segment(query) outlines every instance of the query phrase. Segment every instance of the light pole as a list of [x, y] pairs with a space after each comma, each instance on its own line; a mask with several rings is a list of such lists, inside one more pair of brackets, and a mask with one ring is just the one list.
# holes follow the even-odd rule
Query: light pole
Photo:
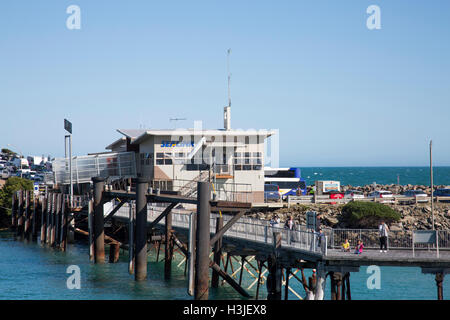
[[430, 147], [430, 175], [431, 193], [431, 204], [432, 222], [432, 229], [435, 230], [434, 208], [434, 200], [433, 202], [434, 195], [433, 176], [432, 157], [432, 140], [430, 140], [429, 149]]
[[65, 156], [67, 160], [67, 141], [68, 139], [69, 147], [69, 160], [70, 188], [70, 206], [72, 209], [73, 205], [73, 192], [72, 171], [72, 123], [66, 119], [64, 119], [64, 128], [68, 133], [69, 131], [69, 135], [65, 135]]

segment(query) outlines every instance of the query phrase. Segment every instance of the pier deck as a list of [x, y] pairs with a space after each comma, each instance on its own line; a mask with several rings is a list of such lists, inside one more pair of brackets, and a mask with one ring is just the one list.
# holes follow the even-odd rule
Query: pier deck
[[395, 249], [380, 253], [379, 250], [366, 250], [361, 254], [359, 255], [352, 252], [345, 252], [335, 249], [329, 249], [326, 256], [322, 259], [329, 265], [361, 266], [366, 265], [388, 266], [427, 267], [439, 267], [450, 268], [450, 251], [440, 251], [438, 259], [436, 255], [436, 250], [416, 250], [413, 258], [412, 250], [399, 250]]

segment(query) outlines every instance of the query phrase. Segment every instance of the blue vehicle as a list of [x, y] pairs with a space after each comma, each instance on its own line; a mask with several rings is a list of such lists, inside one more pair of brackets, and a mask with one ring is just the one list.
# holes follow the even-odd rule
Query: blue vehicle
[[279, 191], [279, 187], [277, 185], [273, 184], [265, 184], [264, 187], [264, 196], [265, 202], [275, 201], [279, 201], [281, 197], [281, 195]]
[[264, 169], [265, 179], [264, 177], [265, 184], [274, 184], [279, 187], [279, 191], [284, 200], [288, 195], [306, 195], [307, 188], [305, 180], [301, 178], [301, 172], [300, 168], [275, 168], [265, 167]]
[[[434, 197], [450, 197], [450, 189], [448, 188], [444, 189], [437, 189], [433, 194]], [[446, 202], [450, 202], [450, 200], [441, 200], [439, 201]]]

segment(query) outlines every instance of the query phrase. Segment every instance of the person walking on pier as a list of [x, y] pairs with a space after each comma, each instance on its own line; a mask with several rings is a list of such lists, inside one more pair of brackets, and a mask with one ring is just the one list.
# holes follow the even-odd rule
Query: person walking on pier
[[387, 225], [386, 225], [384, 221], [381, 221], [381, 224], [379, 225], [380, 247], [380, 252], [387, 252], [387, 242], [389, 229]]

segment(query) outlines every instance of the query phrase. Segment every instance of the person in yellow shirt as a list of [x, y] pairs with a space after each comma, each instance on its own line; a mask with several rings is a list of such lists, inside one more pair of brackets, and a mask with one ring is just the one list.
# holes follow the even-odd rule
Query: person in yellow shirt
[[342, 250], [345, 252], [349, 252], [350, 250], [350, 244], [347, 238], [344, 243], [342, 245]]

